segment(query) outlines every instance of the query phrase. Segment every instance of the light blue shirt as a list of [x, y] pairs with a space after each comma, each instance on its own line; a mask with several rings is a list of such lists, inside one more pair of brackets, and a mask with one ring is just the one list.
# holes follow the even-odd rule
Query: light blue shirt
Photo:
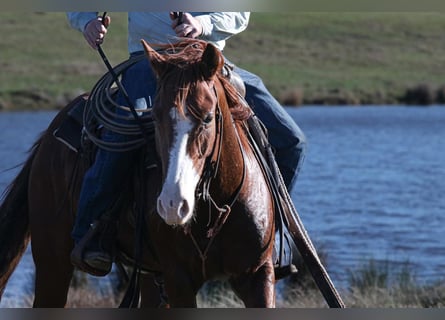
[[[164, 44], [176, 42], [177, 38], [175, 33], [171, 26], [172, 22], [168, 12], [128, 12], [128, 49], [130, 54], [142, 50], [141, 39], [145, 40], [151, 44]], [[191, 14], [199, 20], [203, 28], [202, 35], [198, 38], [211, 42], [222, 51], [226, 40], [232, 36], [245, 30], [249, 22], [250, 12], [191, 12]], [[87, 23], [93, 19], [97, 18], [97, 12], [68, 12], [67, 17], [71, 26], [79, 31], [83, 32]]]

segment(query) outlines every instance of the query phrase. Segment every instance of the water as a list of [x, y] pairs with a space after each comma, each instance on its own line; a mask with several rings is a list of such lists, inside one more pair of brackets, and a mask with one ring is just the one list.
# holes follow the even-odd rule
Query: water
[[337, 283], [346, 284], [349, 270], [354, 270], [370, 259], [388, 262], [393, 270], [408, 263], [420, 282], [442, 279], [445, 265], [445, 243], [443, 236], [445, 229], [445, 201], [443, 197], [445, 190], [445, 108], [437, 107], [424, 108], [420, 107], [311, 107], [289, 111], [298, 122], [308, 138], [308, 151], [306, 160], [292, 197], [314, 243], [329, 255], [327, 263], [330, 275]]
[[[445, 268], [444, 214], [445, 172], [445, 107], [399, 107], [316, 107], [288, 108], [289, 112], [296, 120], [308, 137], [308, 150], [306, 159], [292, 196], [306, 228], [315, 246], [328, 255], [326, 264], [329, 274], [336, 285], [341, 287], [347, 285], [348, 271], [354, 270], [370, 259], [388, 262], [393, 269], [409, 263], [419, 281], [427, 282], [442, 279]], [[28, 112], [24, 113], [0, 113], [0, 193], [15, 176], [18, 170], [2, 171], [21, 163], [27, 156], [26, 151], [30, 148], [40, 132], [45, 129], [55, 114], [54, 112]], [[33, 263], [28, 250], [8, 285], [0, 306], [27, 306], [32, 302], [23, 296], [32, 292]], [[110, 284], [102, 279], [101, 286]]]

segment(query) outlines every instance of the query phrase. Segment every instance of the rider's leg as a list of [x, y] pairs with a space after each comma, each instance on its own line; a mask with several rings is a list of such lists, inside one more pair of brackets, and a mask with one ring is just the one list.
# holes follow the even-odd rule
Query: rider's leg
[[289, 193], [294, 186], [304, 158], [306, 142], [305, 136], [300, 128], [279, 103], [269, 92], [262, 81], [258, 76], [236, 66], [234, 71], [238, 73], [245, 83], [246, 89], [246, 100], [260, 120], [264, 123], [268, 131], [269, 140], [275, 151], [275, 158]]
[[[99, 219], [104, 212], [110, 209], [122, 190], [122, 186], [131, 171], [133, 165], [133, 161], [136, 151], [124, 152], [110, 151], [99, 149], [92, 167], [85, 174], [81, 190], [75, 224], [72, 234], [72, 236], [76, 244], [83, 238], [90, 228], [93, 221]], [[146, 103], [148, 107], [156, 89], [156, 79], [151, 69], [147, 60], [143, 59], [125, 71], [122, 78], [122, 84], [125, 88], [133, 104], [135, 104], [143, 99]], [[110, 254], [101, 250], [102, 248], [93, 245], [90, 249], [86, 247], [83, 256], [88, 255], [88, 261], [94, 261], [97, 257], [98, 265], [102, 265], [106, 268], [110, 267], [112, 258]], [[110, 131], [105, 132], [103, 139], [110, 142], [123, 142], [129, 139], [128, 137], [118, 133]], [[116, 102], [120, 105], [128, 105], [127, 101], [121, 93], [119, 93]], [[118, 108], [120, 116], [125, 112]], [[131, 114], [128, 113], [125, 115], [131, 118]]]
[[[87, 232], [92, 222], [98, 219], [105, 211], [111, 207], [112, 203], [117, 197], [126, 178], [130, 167], [133, 156], [133, 152], [118, 152], [110, 151], [98, 148], [95, 160], [93, 164], [87, 171], [84, 176], [78, 206], [75, 224], [72, 234], [75, 243], [78, 243]], [[126, 137], [111, 131], [107, 131], [102, 138], [105, 142], [124, 142]]]

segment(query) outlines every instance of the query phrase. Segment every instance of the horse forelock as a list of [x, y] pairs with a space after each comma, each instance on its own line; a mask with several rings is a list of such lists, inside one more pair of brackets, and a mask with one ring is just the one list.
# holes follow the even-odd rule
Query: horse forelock
[[186, 39], [173, 45], [165, 45], [161, 47], [163, 60], [159, 61], [164, 65], [162, 73], [158, 75], [158, 96], [170, 95], [172, 91], [177, 93], [173, 98], [173, 102], [181, 116], [185, 116], [185, 112], [184, 108], [186, 99], [189, 95], [194, 85], [203, 78], [202, 72], [200, 68], [200, 64], [201, 58], [206, 46], [206, 42], [192, 39]]
[[202, 55], [208, 43], [204, 41], [200, 40], [192, 39], [184, 39], [184, 40], [175, 44], [170, 44], [161, 46], [160, 49], [163, 55], [164, 60], [162, 61], [168, 65], [174, 66], [178, 69], [182, 69], [187, 70], [194, 67], [194, 66], [201, 61]]
[[[178, 89], [174, 102], [180, 114], [185, 117], [184, 105], [186, 106], [185, 100], [191, 93], [192, 88], [200, 81], [204, 79], [206, 70], [203, 70], [202, 56], [208, 44], [207, 42], [201, 40], [191, 39], [186, 39], [173, 45], [167, 45], [163, 46], [164, 54], [164, 72], [160, 76], [158, 94], [164, 94], [165, 85]], [[224, 61], [223, 55], [219, 52], [221, 62], [215, 76], [219, 81], [221, 85], [230, 111], [235, 120], [245, 120], [250, 117], [252, 113], [251, 109], [242, 102], [239, 95], [233, 85], [223, 76], [221, 71]]]

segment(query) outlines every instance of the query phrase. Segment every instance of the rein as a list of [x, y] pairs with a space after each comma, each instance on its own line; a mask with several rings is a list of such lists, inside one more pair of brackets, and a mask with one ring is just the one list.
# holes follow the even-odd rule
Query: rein
[[[108, 101], [117, 108], [125, 109], [129, 109], [133, 117], [133, 122], [126, 118], [125, 121], [119, 121], [119, 115], [114, 112], [110, 117], [110, 111], [108, 110], [108, 118], [104, 117], [100, 118], [96, 115], [92, 121], [94, 123], [100, 119], [107, 121], [108, 126], [103, 125], [108, 129], [124, 135], [131, 135], [130, 131], [139, 138], [134, 139], [127, 142], [107, 142], [91, 134], [88, 134], [87, 125], [91, 122], [85, 121], [88, 117], [88, 113], [84, 111], [84, 118], [85, 129], [91, 141], [98, 146], [108, 150], [115, 151], [124, 152], [140, 148], [144, 145], [148, 145], [153, 149], [154, 124], [149, 113], [149, 121], [144, 121], [143, 117], [139, 115], [126, 90], [120, 81], [118, 75], [125, 71], [133, 62], [135, 63], [146, 57], [142, 55], [136, 59], [130, 59], [118, 66], [117, 71], [111, 66], [101, 46], [98, 43], [97, 47], [100, 55], [109, 72], [98, 83], [95, 87], [92, 94], [88, 100], [88, 102], [96, 100], [93, 98], [104, 98], [104, 94]], [[141, 269], [143, 233], [148, 231], [145, 226], [144, 205], [138, 211], [137, 218], [138, 222], [135, 231], [135, 258], [132, 277], [131, 276], [130, 285], [119, 307], [138, 307], [140, 300], [140, 289], [139, 285]], [[127, 103], [128, 108], [117, 105], [112, 97], [115, 92], [112, 88], [113, 83], [116, 84], [119, 90]], [[101, 107], [106, 109], [103, 99], [92, 103], [98, 109], [90, 108], [97, 111]], [[103, 23], [107, 12], [103, 12], [102, 23]], [[163, 288], [161, 284], [157, 284], [159, 289]], [[138, 130], [135, 132], [134, 127]]]
[[[243, 169], [242, 178], [240, 183], [235, 191], [229, 204], [225, 204], [221, 207], [216, 202], [210, 194], [210, 187], [212, 179], [215, 178], [218, 172], [223, 144], [223, 119], [220, 106], [218, 101], [215, 118], [216, 120], [216, 133], [217, 137], [214, 142], [211, 154], [207, 157], [202, 176], [197, 189], [196, 198], [209, 203], [209, 219], [208, 226], [210, 225], [212, 204], [217, 211], [218, 215], [213, 224], [209, 229], [206, 236], [210, 239], [204, 250], [202, 250], [192, 233], [190, 225], [184, 232], [189, 235], [198, 252], [201, 259], [202, 267], [202, 274], [204, 279], [207, 279], [206, 268], [206, 263], [208, 251], [225, 223], [231, 212], [233, 206], [238, 199], [246, 177], [246, 172], [245, 151], [243, 147], [237, 130], [233, 122], [238, 144], [243, 158]], [[218, 95], [215, 88], [215, 93], [218, 99]]]
[[[114, 82], [117, 86], [121, 92], [127, 103], [130, 111], [134, 118], [140, 130], [143, 137], [147, 143], [150, 143], [150, 135], [147, 131], [142, 120], [138, 114], [126, 90], [123, 86], [114, 70], [111, 65], [102, 48], [101, 45], [97, 44], [98, 51], [112, 78]], [[103, 24], [107, 12], [104, 12], [102, 18], [102, 22]]]

